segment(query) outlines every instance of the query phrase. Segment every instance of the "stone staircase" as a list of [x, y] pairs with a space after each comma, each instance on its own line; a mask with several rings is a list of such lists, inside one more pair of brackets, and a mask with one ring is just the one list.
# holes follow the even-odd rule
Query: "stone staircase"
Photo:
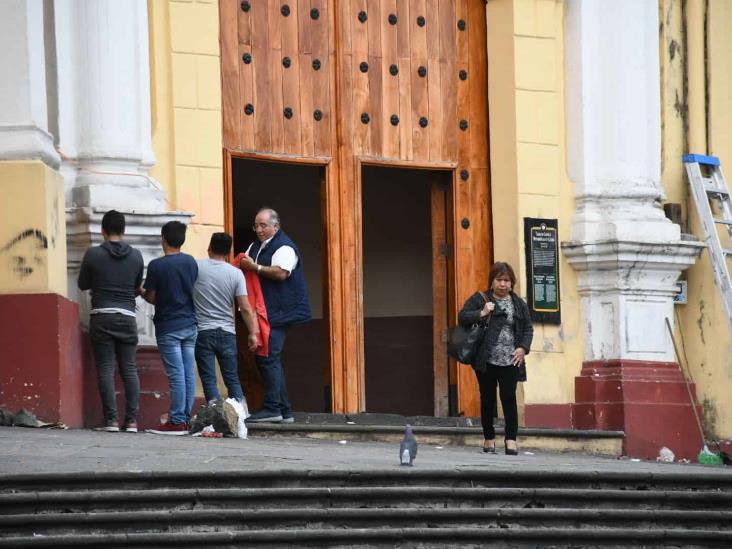
[[732, 546], [732, 475], [701, 472], [635, 473], [477, 469], [433, 470], [397, 468], [377, 471], [294, 470], [206, 473], [80, 473], [0, 476], [0, 547], [418, 547], [422, 548], [502, 546], [519, 547], [728, 547]]

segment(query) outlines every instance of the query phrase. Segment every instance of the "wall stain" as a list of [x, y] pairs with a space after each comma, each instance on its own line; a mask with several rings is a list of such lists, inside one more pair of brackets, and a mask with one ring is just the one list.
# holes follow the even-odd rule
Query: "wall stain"
[[719, 438], [717, 435], [717, 414], [715, 401], [708, 398], [704, 398], [702, 405], [703, 421], [704, 425], [703, 426], [705, 433], [705, 439], [714, 439]]
[[669, 43], [669, 60], [672, 61], [674, 60], [677, 51], [680, 51], [680, 46], [678, 42], [674, 39], [670, 39], [672, 40]]
[[677, 117], [685, 120], [688, 113], [688, 106], [679, 96], [679, 89], [674, 90], [675, 96], [673, 107]]
[[699, 329], [702, 344], [706, 344], [704, 334], [705, 309], [705, 302], [702, 298], [699, 302], [699, 310], [700, 312], [699, 317], [697, 320], [697, 325]]

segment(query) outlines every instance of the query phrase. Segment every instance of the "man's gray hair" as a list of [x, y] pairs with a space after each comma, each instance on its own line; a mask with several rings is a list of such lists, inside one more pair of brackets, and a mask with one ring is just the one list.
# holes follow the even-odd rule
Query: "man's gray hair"
[[266, 212], [269, 214], [270, 222], [274, 225], [278, 227], [280, 226], [280, 217], [278, 213], [274, 209], [267, 207], [263, 207], [258, 210], [257, 215], [262, 212]]

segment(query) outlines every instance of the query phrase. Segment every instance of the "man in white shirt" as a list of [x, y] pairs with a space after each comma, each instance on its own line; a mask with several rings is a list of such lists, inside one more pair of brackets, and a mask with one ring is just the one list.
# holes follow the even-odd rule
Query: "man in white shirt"
[[267, 357], [256, 356], [257, 364], [264, 383], [264, 401], [261, 409], [246, 420], [252, 422], [282, 422], [289, 423], [294, 421], [287, 391], [281, 358], [287, 330], [292, 325], [310, 320], [311, 313], [306, 282], [303, 273], [301, 256], [294, 242], [281, 230], [279, 214], [271, 208], [261, 208], [256, 215], [253, 229], [258, 239], [249, 246], [240, 265], [243, 270], [257, 272], [260, 280], [270, 326], [269, 353]]
[[232, 246], [232, 237], [226, 233], [220, 232], [212, 235], [208, 251], [209, 259], [198, 261], [198, 276], [194, 290], [194, 303], [196, 311], [198, 334], [195, 351], [196, 362], [207, 402], [220, 397], [216, 381], [215, 363], [214, 359], [218, 359], [222, 376], [230, 398], [243, 400], [243, 392], [238, 373], [236, 334], [233, 312], [236, 305], [248, 331], [248, 347], [250, 351], [255, 351], [257, 347], [258, 326], [247, 298], [246, 283], [242, 271], [229, 264], [227, 258]]

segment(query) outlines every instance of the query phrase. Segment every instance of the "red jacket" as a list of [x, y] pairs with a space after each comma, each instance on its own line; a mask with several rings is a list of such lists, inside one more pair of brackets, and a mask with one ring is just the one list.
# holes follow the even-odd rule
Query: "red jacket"
[[[253, 272], [243, 271], [246, 282], [248, 300], [252, 309], [255, 314], [255, 319], [259, 326], [258, 343], [258, 348], [255, 355], [267, 357], [268, 355], [270, 328], [264, 299], [258, 274]], [[240, 268], [240, 261], [246, 255], [240, 252], [231, 263], [235, 268]]]

